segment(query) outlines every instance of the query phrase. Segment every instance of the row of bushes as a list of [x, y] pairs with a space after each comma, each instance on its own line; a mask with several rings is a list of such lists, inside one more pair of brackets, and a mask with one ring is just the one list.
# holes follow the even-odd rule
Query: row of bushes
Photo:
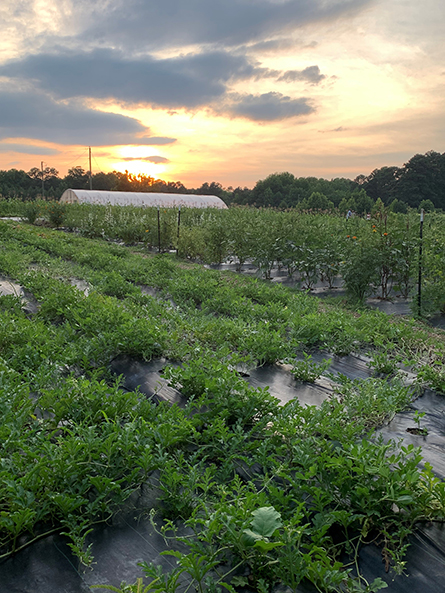
[[[127, 244], [142, 243], [148, 247], [164, 251], [175, 248], [180, 256], [212, 265], [232, 260], [240, 271], [247, 261], [256, 265], [264, 278], [270, 278], [274, 267], [285, 270], [300, 281], [303, 288], [311, 290], [320, 279], [332, 287], [335, 278], [340, 275], [350, 297], [361, 302], [372, 293], [386, 299], [397, 294], [407, 298], [413, 293], [417, 276], [419, 245], [419, 221], [417, 213], [395, 214], [378, 202], [369, 220], [357, 217], [348, 220], [344, 217], [326, 212], [277, 211], [272, 209], [232, 208], [228, 210], [203, 209], [182, 209], [180, 216], [176, 209], [139, 208], [130, 206], [67, 205], [54, 202], [35, 202], [16, 204], [23, 219], [30, 223], [42, 221], [54, 227], [63, 226], [91, 238], [104, 238], [123, 241]], [[423, 249], [424, 283], [423, 314], [439, 310], [445, 311], [445, 237], [442, 214], [432, 214], [427, 217]]]

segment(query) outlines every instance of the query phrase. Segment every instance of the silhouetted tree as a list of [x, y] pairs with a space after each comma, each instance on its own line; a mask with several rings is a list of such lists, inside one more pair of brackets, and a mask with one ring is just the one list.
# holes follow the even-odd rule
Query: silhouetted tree
[[77, 166], [69, 169], [67, 174], [63, 181], [66, 187], [72, 189], [89, 189], [89, 177], [87, 172], [80, 166]]
[[312, 209], [325, 210], [332, 209], [334, 206], [333, 202], [328, 199], [325, 195], [320, 192], [313, 192], [309, 197], [301, 202], [300, 206], [305, 209]]
[[428, 151], [425, 155], [417, 154], [406, 163], [401, 171], [397, 195], [398, 199], [404, 201], [411, 206], [417, 208], [422, 200], [429, 200], [433, 203], [435, 207], [445, 208], [445, 153], [441, 154], [433, 151]]
[[390, 167], [383, 167], [379, 169], [375, 169], [370, 175], [363, 179], [363, 176], [360, 176], [360, 184], [357, 177], [355, 181], [364, 188], [367, 194], [375, 202], [379, 197], [385, 205], [393, 201], [396, 196], [397, 198], [397, 183], [401, 173], [401, 170], [397, 167], [394, 166]]
[[36, 188], [34, 182], [24, 170], [11, 169], [6, 171], [0, 171], [0, 195], [5, 198], [21, 198], [19, 199], [35, 198], [40, 191], [40, 190]]

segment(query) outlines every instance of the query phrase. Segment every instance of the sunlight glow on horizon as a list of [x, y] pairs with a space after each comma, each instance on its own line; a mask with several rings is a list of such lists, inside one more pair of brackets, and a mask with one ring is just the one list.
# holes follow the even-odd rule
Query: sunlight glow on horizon
[[135, 175], [139, 174], [156, 178], [165, 173], [168, 168], [165, 163], [154, 163], [144, 159], [155, 156], [162, 156], [156, 147], [141, 145], [132, 145], [128, 146], [119, 146], [116, 151], [120, 155], [114, 158], [119, 159], [119, 156], [124, 159], [132, 159], [119, 161], [112, 158], [107, 159], [110, 169], [123, 172], [127, 171], [131, 174]]
[[141, 160], [127, 161], [113, 161], [109, 160], [109, 167], [110, 171], [116, 171], [123, 172], [127, 171], [131, 174], [136, 176], [139, 174], [152, 177], [156, 179], [160, 178], [160, 175], [164, 174], [166, 167], [164, 164], [157, 164]]

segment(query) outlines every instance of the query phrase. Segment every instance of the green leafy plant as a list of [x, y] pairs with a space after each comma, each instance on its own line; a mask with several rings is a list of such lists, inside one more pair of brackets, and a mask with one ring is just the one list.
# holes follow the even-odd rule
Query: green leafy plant
[[421, 366], [421, 367], [417, 374], [417, 378], [420, 383], [425, 384], [429, 386], [436, 391], [442, 394], [445, 394], [445, 371], [442, 363], [438, 361], [436, 363]]
[[58, 228], [62, 225], [65, 219], [66, 215], [66, 205], [57, 201], [53, 202], [47, 202], [43, 213], [45, 217], [49, 222], [51, 226]]
[[391, 375], [396, 372], [397, 368], [397, 359], [392, 355], [391, 351], [385, 350], [373, 353], [373, 359], [367, 363], [367, 366], [374, 369], [377, 374]]
[[[440, 333], [412, 320], [320, 301], [298, 291], [238, 274], [209, 270], [167, 254], [153, 256], [146, 249], [156, 242], [156, 212], [107, 208], [67, 208], [69, 227], [99, 239], [0, 220], [0, 264], [2, 273], [31, 293], [41, 308], [33, 315], [6, 299], [0, 299], [0, 391], [1, 553], [4, 558], [50, 533], [64, 533], [73, 553], [85, 564], [92, 564], [94, 549], [89, 546], [87, 534], [94, 523], [111, 520], [125, 502], [141, 488], [153, 490], [149, 509], [162, 518], [158, 528], [178, 564], [169, 572], [147, 564], [144, 577], [122, 590], [175, 592], [186, 583], [206, 593], [217, 593], [240, 586], [263, 592], [280, 585], [296, 590], [306, 580], [321, 591], [348, 593], [377, 590], [385, 586], [378, 580], [368, 584], [360, 573], [360, 545], [371, 540], [381, 543], [387, 566], [399, 573], [403, 570], [408, 537], [419, 520], [443, 520], [445, 513], [445, 487], [427, 463], [419, 470], [420, 450], [369, 436], [371, 431], [408, 406], [417, 392], [397, 379], [375, 378], [359, 381], [336, 375], [336, 392], [318, 408], [301, 406], [296, 399], [282, 407], [267, 389], [254, 389], [238, 371], [260, 363], [274, 363], [317, 348], [339, 354], [355, 351], [371, 352], [381, 367], [404, 358], [419, 366], [421, 386], [439, 379], [445, 345]], [[316, 215], [243, 210], [239, 213], [186, 212], [183, 226], [205, 237], [212, 220], [216, 251], [219, 244], [235, 259], [233, 228], [241, 235], [242, 225], [252, 216], [240, 241], [242, 258], [255, 259], [256, 229], [270, 227], [263, 264], [266, 270], [273, 258], [294, 265], [302, 243], [320, 255], [319, 270], [328, 263], [328, 251], [344, 232], [345, 220]], [[122, 355], [143, 360], [163, 356], [178, 364], [167, 366], [162, 378], [182, 393], [181, 406], [155, 405], [140, 393], [124, 391], [109, 369], [112, 358]], [[150, 238], [130, 247], [119, 244], [121, 223], [131, 232], [139, 215]], [[371, 223], [360, 219], [349, 221], [349, 231], [372, 245]], [[305, 355], [301, 372], [310, 379], [321, 372], [313, 357]], [[343, 258], [356, 248], [351, 237], [340, 241]], [[88, 294], [69, 285], [74, 278], [92, 288]], [[218, 231], [218, 221], [224, 221], [227, 245]], [[174, 231], [174, 214], [161, 213]], [[285, 251], [291, 241], [297, 253]]]
[[34, 224], [39, 216], [41, 211], [41, 206], [39, 202], [35, 201], [27, 201], [24, 205], [21, 218], [22, 218], [23, 222], [26, 222], [30, 224]]
[[331, 364], [331, 359], [324, 359], [318, 363], [313, 360], [311, 355], [303, 352], [304, 359], [299, 361], [295, 361], [291, 370], [291, 372], [297, 380], [305, 382], [313, 383], [323, 374], [328, 370]]
[[416, 435], [422, 436], [426, 436], [428, 435], [428, 431], [425, 427], [421, 427], [421, 421], [424, 416], [425, 416], [425, 412], [419, 412], [419, 410], [416, 410], [415, 414], [413, 419], [416, 424], [416, 428], [407, 428], [407, 432], [409, 432]]
[[346, 291], [352, 300], [362, 304], [365, 299], [372, 292], [373, 286], [377, 281], [379, 272], [378, 269], [378, 254], [375, 249], [365, 245], [360, 241], [352, 237], [348, 255], [346, 260], [342, 263], [341, 270]]

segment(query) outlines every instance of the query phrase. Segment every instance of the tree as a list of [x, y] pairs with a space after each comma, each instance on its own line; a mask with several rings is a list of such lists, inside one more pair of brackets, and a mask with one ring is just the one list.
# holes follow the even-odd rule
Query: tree
[[397, 167], [394, 166], [390, 167], [383, 167], [379, 169], [375, 169], [372, 173], [363, 180], [360, 175], [360, 179], [358, 182], [364, 189], [369, 197], [371, 197], [374, 201], [380, 198], [384, 204], [388, 204], [396, 197], [397, 191], [397, 183], [400, 177], [402, 171]]
[[[36, 167], [32, 168], [27, 174], [32, 181], [33, 187], [41, 194], [43, 189], [43, 193], [54, 197], [62, 182], [58, 175], [58, 169], [46, 166], [43, 170]], [[42, 187], [42, 179], [43, 181], [43, 188]]]
[[27, 174], [31, 179], [36, 180], [42, 180], [42, 177], [45, 182], [51, 179], [58, 178], [58, 171], [54, 168], [47, 167], [42, 170], [34, 166]]
[[319, 192], [313, 192], [309, 197], [301, 203], [301, 207], [307, 209], [314, 209], [325, 210], [332, 209], [334, 206], [333, 202], [329, 200], [325, 195]]
[[263, 194], [258, 194], [258, 199], [259, 201], [254, 203], [257, 206], [271, 206], [273, 203], [274, 199], [274, 195], [271, 188], [267, 187], [262, 193]]
[[295, 177], [290, 173], [275, 173], [262, 180], [258, 181], [252, 191], [252, 201], [258, 206], [266, 206], [278, 207], [282, 201], [289, 203], [290, 194], [295, 182]]
[[89, 189], [89, 177], [87, 172], [80, 166], [76, 166], [68, 170], [67, 176], [63, 179], [65, 187], [72, 189]]
[[0, 195], [5, 198], [18, 198], [22, 199], [31, 198], [35, 198], [41, 190], [35, 187], [34, 182], [24, 170], [11, 169], [6, 171], [0, 171]]
[[113, 191], [116, 189], [118, 180], [115, 172], [106, 173], [100, 172], [93, 175], [92, 180], [93, 190]]
[[179, 193], [186, 194], [187, 190], [185, 186], [179, 181], [175, 181], [177, 182], [168, 182], [166, 187], [165, 190], [169, 193]]
[[422, 200], [430, 200], [436, 207], [445, 208], [445, 153], [441, 154], [433, 151], [428, 151], [425, 155], [417, 154], [410, 159], [404, 166], [401, 173], [398, 188], [397, 197], [413, 207], [418, 207]]
[[396, 198], [391, 203], [389, 207], [391, 212], [398, 213], [406, 213], [408, 209], [407, 204]]
[[231, 202], [240, 205], [246, 205], [252, 203], [252, 190], [246, 187], [242, 188], [237, 186], [232, 192], [232, 197]]
[[351, 202], [354, 200], [343, 198], [339, 204], [338, 209], [341, 214], [345, 214], [350, 210], [354, 210], [355, 208], [355, 202], [352, 206]]
[[353, 198], [354, 204], [352, 208], [355, 211], [359, 214], [363, 214], [371, 212], [374, 202], [366, 193], [365, 189], [361, 188], [361, 189], [354, 191], [351, 197]]
[[311, 192], [319, 192], [323, 194], [337, 207], [343, 198], [348, 198], [353, 191], [357, 189], [357, 184], [349, 179], [341, 178], [330, 179], [332, 180], [310, 178], [311, 182]]
[[426, 200], [422, 200], [419, 205], [419, 210], [423, 209], [426, 212], [433, 212], [435, 211], [435, 207], [432, 201], [428, 199]]

